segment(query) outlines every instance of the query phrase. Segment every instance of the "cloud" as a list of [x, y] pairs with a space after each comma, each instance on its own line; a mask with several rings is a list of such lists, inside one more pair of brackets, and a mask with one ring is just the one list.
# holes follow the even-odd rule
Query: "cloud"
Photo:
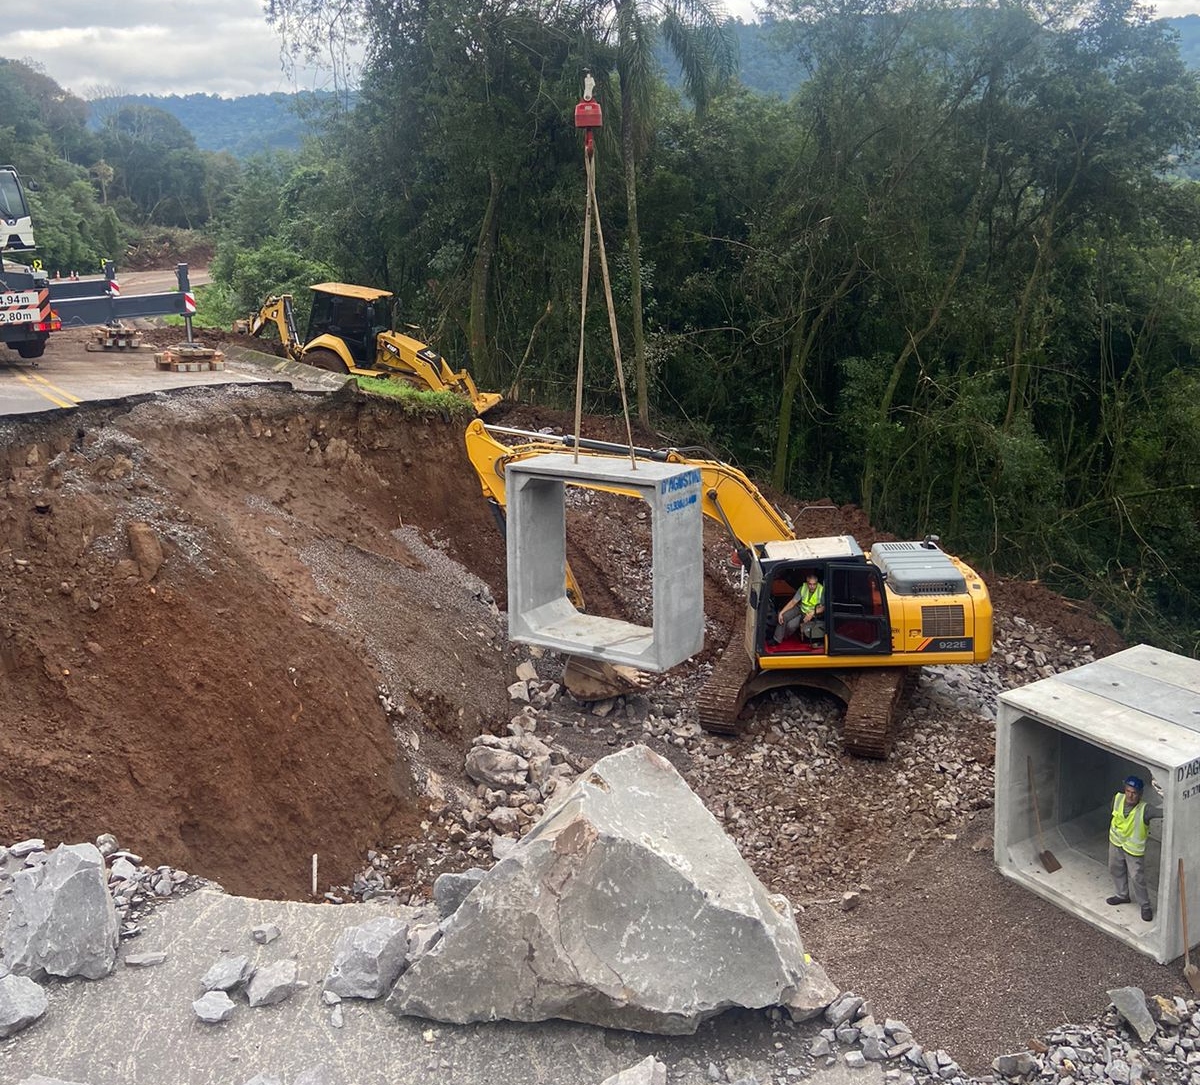
[[159, 0], [129, 0], [120, 6], [57, 0], [53, 6], [38, 13], [38, 29], [0, 29], [0, 56], [37, 61], [49, 76], [78, 95], [98, 86], [118, 88], [125, 93], [180, 94], [199, 92], [228, 96], [333, 86], [331, 74], [310, 69], [285, 73], [278, 34], [266, 21], [260, 0], [209, 0], [164, 4]]
[[[82, 96], [95, 87], [117, 88], [126, 93], [178, 94], [207, 93], [230, 97], [254, 93], [335, 87], [330, 70], [307, 68], [285, 72], [277, 31], [266, 22], [263, 0], [124, 0], [119, 4], [99, 4], [94, 0], [57, 0], [38, 10], [35, 17], [0, 22], [0, 56], [33, 60], [60, 84]], [[1155, 6], [1160, 17], [1180, 16], [1200, 11], [1200, 0], [1161, 0]], [[758, 0], [724, 0], [728, 11], [746, 20], [754, 17]], [[9, 29], [12, 25], [28, 27], [36, 23], [36, 29]]]

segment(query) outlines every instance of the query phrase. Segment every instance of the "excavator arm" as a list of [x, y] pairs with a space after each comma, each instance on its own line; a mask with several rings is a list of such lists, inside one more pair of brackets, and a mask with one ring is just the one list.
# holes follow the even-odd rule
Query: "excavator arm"
[[[793, 526], [789, 517], [770, 503], [744, 473], [728, 464], [716, 460], [690, 457], [675, 449], [660, 450], [634, 447], [634, 458], [645, 461], [676, 463], [700, 470], [702, 480], [702, 513], [725, 527], [744, 562], [753, 546], [761, 543], [794, 538]], [[466, 433], [467, 452], [479, 477], [484, 496], [501, 510], [506, 508], [505, 469], [508, 464], [546, 453], [578, 448], [582, 456], [629, 456], [629, 446], [486, 425], [477, 419], [468, 426]], [[635, 490], [617, 486], [597, 485], [590, 488], [637, 497]], [[501, 437], [515, 438], [523, 443], [514, 446], [503, 443]]]

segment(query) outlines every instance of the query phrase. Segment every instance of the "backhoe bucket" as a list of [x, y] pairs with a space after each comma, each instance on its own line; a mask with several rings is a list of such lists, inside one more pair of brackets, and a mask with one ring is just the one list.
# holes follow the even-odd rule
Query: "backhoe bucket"
[[497, 406], [503, 399], [502, 395], [498, 393], [479, 391], [471, 375], [465, 368], [451, 375], [452, 379], [471, 402], [476, 414], [480, 416]]
[[503, 398], [501, 394], [490, 392], [483, 393], [477, 392], [470, 398], [477, 415], [482, 415], [500, 404]]

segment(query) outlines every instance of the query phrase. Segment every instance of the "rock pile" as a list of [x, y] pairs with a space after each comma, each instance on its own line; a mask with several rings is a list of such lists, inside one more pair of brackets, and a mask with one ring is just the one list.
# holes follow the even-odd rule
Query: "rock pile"
[[114, 967], [118, 942], [118, 919], [108, 890], [103, 858], [93, 844], [61, 845], [48, 853], [37, 850], [27, 853], [25, 867], [12, 876], [12, 909], [4, 932], [3, 949], [5, 966], [13, 973], [39, 980], [49, 976], [65, 978], [76, 976], [97, 979], [107, 975]]
[[142, 932], [141, 922], [159, 902], [192, 891], [207, 883], [183, 870], [164, 865], [154, 866], [143, 865], [142, 856], [120, 848], [115, 837], [107, 833], [97, 837], [96, 846], [108, 864], [108, 886], [121, 923], [121, 938], [130, 938]]
[[[3, 929], [3, 959], [0, 963], [0, 974], [11, 972], [0, 995], [0, 1036], [26, 1026], [46, 1011], [45, 995], [35, 981], [50, 977], [99, 979], [110, 974], [115, 966], [119, 939], [141, 933], [140, 919], [159, 901], [203, 883], [167, 866], [142, 867], [140, 857], [120, 849], [111, 834], [104, 834], [93, 844], [62, 845], [47, 852], [44, 839], [33, 838], [0, 848], [0, 894], [7, 917]], [[126, 961], [132, 968], [160, 964], [166, 954], [131, 955]]]
[[[444, 862], [462, 867], [478, 861], [492, 862], [497, 838], [514, 840], [544, 814], [546, 801], [562, 786], [578, 776], [580, 762], [560, 743], [538, 735], [545, 714], [529, 703], [507, 724], [506, 735], [481, 734], [474, 739], [465, 756], [465, 773], [475, 785], [473, 792], [457, 792], [438, 783], [435, 789], [433, 816], [427, 828], [434, 843], [426, 840], [392, 852], [368, 852], [368, 866], [357, 874], [350, 885], [338, 887], [325, 897], [335, 902], [353, 898], [364, 901], [387, 895], [405, 903], [423, 896]], [[411, 873], [414, 861], [423, 867], [414, 878]]]
[[1092, 1082], [1102, 1085], [1136, 1085], [1140, 1082], [1170, 1082], [1176, 1085], [1200, 1085], [1200, 1001], [1157, 995], [1147, 999], [1141, 988], [1127, 987], [1108, 992], [1113, 1001], [1108, 1011], [1092, 1024], [1083, 1026], [1063, 1026], [1048, 1033], [1036, 1050], [1004, 1054], [993, 1061], [993, 1069], [1002, 1079], [1012, 1081], [1039, 1080], [1074, 1085]]
[[[256, 966], [247, 955], [227, 955], [218, 959], [198, 981], [204, 993], [192, 1002], [192, 1009], [204, 1023], [215, 1024], [230, 1020], [238, 1005], [230, 995], [240, 993], [251, 1007], [277, 1005], [309, 985], [299, 978], [299, 966], [294, 958], [281, 958]], [[259, 927], [248, 935], [254, 941], [262, 943], [258, 937]]]
[[[922, 1048], [902, 1020], [876, 1020], [871, 1005], [850, 991], [839, 995], [825, 1011], [820, 1032], [807, 1043], [807, 1058], [787, 1057], [787, 1063], [769, 1071], [758, 1068], [744, 1075], [733, 1067], [709, 1066], [708, 1079], [750, 1085], [805, 1078], [814, 1071], [842, 1064], [851, 1070], [878, 1065], [889, 1085], [1035, 1085], [1135, 1085], [1156, 1082], [1166, 1085], [1200, 1085], [1200, 1001], [1154, 996], [1148, 999], [1139, 988], [1125, 988], [1109, 992], [1115, 1003], [1092, 1024], [1059, 1026], [1032, 1045], [1032, 1049], [1003, 1054], [992, 1061], [992, 1074], [972, 1075], [961, 1069], [947, 1051]], [[649, 1082], [654, 1079], [646, 1075], [632, 1080]], [[778, 1022], [778, 1010], [768, 1014]], [[784, 1034], [776, 1027], [775, 1038]]]
[[827, 1025], [811, 1043], [808, 1053], [821, 1064], [833, 1067], [841, 1054], [846, 1066], [862, 1069], [868, 1062], [893, 1064], [887, 1073], [888, 1079], [899, 1085], [913, 1085], [919, 1080], [945, 1082], [951, 1085], [966, 1085], [969, 1079], [949, 1054], [943, 1050], [927, 1050], [915, 1041], [910, 1030], [902, 1021], [887, 1018], [881, 1023], [876, 1020], [872, 1007], [865, 1000], [851, 992], [843, 992], [825, 1011], [824, 1018]]

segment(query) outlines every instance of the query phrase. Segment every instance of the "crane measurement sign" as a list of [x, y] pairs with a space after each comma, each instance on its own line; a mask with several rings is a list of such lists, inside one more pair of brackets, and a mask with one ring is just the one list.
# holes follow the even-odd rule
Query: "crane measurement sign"
[[36, 321], [39, 317], [39, 296], [36, 290], [28, 291], [0, 291], [0, 324], [8, 323], [19, 324]]
[[34, 290], [25, 290], [23, 291], [0, 291], [0, 309], [5, 309], [13, 307], [36, 307], [38, 303], [38, 292]]

